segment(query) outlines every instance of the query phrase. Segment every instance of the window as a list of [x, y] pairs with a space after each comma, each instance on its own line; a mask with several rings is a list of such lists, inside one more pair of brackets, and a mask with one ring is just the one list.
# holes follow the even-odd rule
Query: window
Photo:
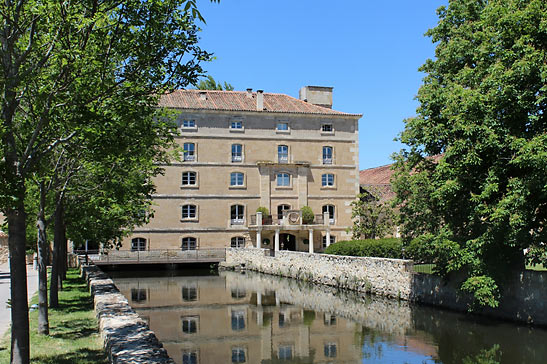
[[[327, 247], [327, 243], [326, 236], [323, 236], [322, 238], [322, 242], [323, 248], [326, 248]], [[328, 245], [331, 245], [335, 243], [335, 238], [334, 236], [330, 236], [330, 244]]]
[[335, 221], [335, 206], [333, 205], [324, 205], [322, 208], [322, 213], [328, 212], [329, 216], [330, 223], [333, 224]]
[[289, 126], [287, 122], [277, 122], [276, 127], [276, 131], [289, 131]]
[[283, 217], [284, 211], [287, 211], [291, 209], [290, 205], [284, 204], [280, 205], [279, 205], [277, 209], [278, 214], [278, 218], [280, 221]]
[[232, 348], [232, 363], [245, 363], [246, 361], [245, 349], [240, 347], [236, 347], [238, 348]]
[[135, 303], [141, 303], [146, 301], [147, 299], [147, 293], [146, 289], [134, 288], [132, 288], [131, 291], [131, 301]]
[[293, 349], [292, 345], [282, 345], [284, 346], [279, 346], [278, 353], [278, 359], [283, 360], [292, 360], [293, 358]]
[[285, 318], [285, 314], [281, 312], [280, 312], [278, 316], [278, 324], [279, 328], [281, 328], [285, 327], [286, 322]]
[[231, 208], [230, 213], [231, 225], [243, 225], [244, 221], [244, 206], [242, 205], [232, 205]]
[[325, 313], [324, 316], [324, 325], [327, 326], [331, 326], [336, 325], [336, 316], [331, 314]]
[[231, 154], [232, 162], [241, 162], [243, 159], [243, 149], [241, 144], [233, 144], [231, 147]]
[[287, 173], [278, 173], [277, 176], [277, 186], [282, 187], [289, 187], [290, 185], [290, 175]]
[[244, 186], [244, 174], [240, 172], [234, 172], [230, 174], [230, 186]]
[[247, 293], [245, 289], [237, 288], [232, 288], [231, 291], [231, 297], [235, 299], [239, 299], [244, 298], [247, 296]]
[[181, 316], [182, 326], [182, 332], [188, 334], [193, 334], [197, 332], [198, 328], [199, 320], [199, 316], [183, 316], [182, 318]]
[[329, 146], [324, 146], [323, 149], [323, 164], [332, 164], [333, 162], [333, 148]]
[[183, 148], [183, 160], [186, 161], [195, 161], [195, 144], [193, 143], [184, 143]]
[[192, 237], [186, 237], [182, 239], [182, 243], [181, 248], [183, 251], [186, 250], [195, 250], [197, 246], [197, 242], [196, 238]]
[[245, 238], [243, 237], [235, 237], [231, 238], [231, 247], [234, 248], [244, 248], [245, 246]]
[[185, 128], [194, 128], [196, 127], [196, 123], [195, 120], [183, 120], [182, 123], [182, 127]]
[[232, 311], [231, 314], [231, 326], [233, 331], [240, 331], [245, 329], [245, 311]]
[[182, 173], [182, 185], [185, 186], [194, 186], [196, 185], [197, 177], [197, 173], [195, 172], [187, 171]]
[[328, 343], [324, 344], [324, 356], [327, 358], [335, 358], [337, 355], [337, 347], [336, 343]]
[[288, 163], [289, 160], [288, 155], [288, 146], [286, 145], [279, 145], [278, 148], [278, 163]]
[[230, 129], [241, 130], [243, 130], [243, 121], [240, 119], [234, 119], [236, 120], [232, 120], [230, 125]]
[[198, 355], [196, 351], [183, 351], [182, 356], [182, 363], [185, 364], [198, 364]]
[[197, 301], [197, 295], [198, 297], [197, 291], [197, 287], [194, 285], [186, 285], [182, 287], [182, 297], [183, 301], [189, 302], [192, 301]]
[[330, 174], [328, 173], [322, 175], [322, 186], [325, 187], [333, 187], [334, 185], [334, 174]]
[[133, 238], [131, 242], [131, 251], [145, 251], [146, 249], [146, 239], [142, 238]]
[[197, 216], [197, 209], [195, 205], [183, 205], [182, 208], [182, 219], [195, 219]]
[[330, 124], [326, 123], [327, 124], [322, 124], [321, 129], [322, 132], [327, 133], [332, 133], [334, 131], [333, 126], [334, 125]]

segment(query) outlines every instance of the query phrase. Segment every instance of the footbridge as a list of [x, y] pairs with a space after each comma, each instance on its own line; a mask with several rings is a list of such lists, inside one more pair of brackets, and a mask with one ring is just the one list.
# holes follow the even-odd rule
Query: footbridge
[[77, 251], [76, 254], [85, 257], [90, 261], [96, 265], [109, 265], [154, 264], [177, 264], [214, 263], [218, 263], [226, 260], [226, 248], [211, 248], [209, 249], [182, 250], [178, 249], [150, 250], [142, 251], [118, 251], [116, 250], [104, 252], [92, 251]]

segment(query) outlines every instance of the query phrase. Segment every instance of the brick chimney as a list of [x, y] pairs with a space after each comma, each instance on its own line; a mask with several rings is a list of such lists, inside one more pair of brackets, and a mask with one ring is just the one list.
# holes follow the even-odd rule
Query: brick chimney
[[299, 94], [299, 99], [303, 101], [308, 102], [315, 105], [331, 109], [333, 103], [332, 99], [333, 87], [315, 86], [305, 86], [300, 89]]

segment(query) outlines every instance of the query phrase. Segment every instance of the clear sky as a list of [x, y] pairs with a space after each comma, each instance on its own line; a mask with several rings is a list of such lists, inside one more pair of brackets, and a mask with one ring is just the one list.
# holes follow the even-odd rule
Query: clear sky
[[298, 90], [304, 85], [333, 86], [333, 108], [340, 111], [363, 114], [359, 124], [359, 148], [360, 170], [391, 163], [390, 155], [400, 150], [403, 145], [393, 140], [403, 129], [405, 118], [415, 115], [417, 103], [414, 99], [424, 74], [417, 71], [427, 58], [434, 58], [434, 44], [423, 34], [437, 23], [436, 8], [448, 2], [444, 0], [393, 0], [389, 1], [355, 0], [328, 1], [324, 0], [221, 0], [220, 5], [207, 0], [198, 0], [198, 6], [207, 22], [201, 34], [201, 44], [204, 49], [214, 53], [216, 58], [213, 62], [204, 64], [205, 70], [218, 81], [228, 81], [238, 90], [262, 89], [266, 92], [283, 93], [298, 98]]

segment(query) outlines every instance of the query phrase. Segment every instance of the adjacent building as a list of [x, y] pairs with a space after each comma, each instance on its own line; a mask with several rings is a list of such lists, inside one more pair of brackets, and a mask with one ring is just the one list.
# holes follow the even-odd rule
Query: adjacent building
[[[176, 111], [180, 135], [175, 138], [181, 150], [181, 159], [165, 166], [165, 174], [156, 179], [157, 193], [154, 197], [154, 216], [150, 223], [134, 230], [133, 234], [124, 240], [122, 249], [135, 250], [216, 248], [250, 246], [301, 251], [320, 251], [327, 245], [350, 236], [345, 230], [351, 225], [351, 203], [359, 192], [358, 165], [358, 121], [361, 116], [332, 110], [332, 87], [307, 86], [301, 89], [299, 99], [282, 94], [247, 91], [180, 90], [163, 96], [159, 105]], [[301, 214], [304, 206], [310, 207], [314, 217]]]

